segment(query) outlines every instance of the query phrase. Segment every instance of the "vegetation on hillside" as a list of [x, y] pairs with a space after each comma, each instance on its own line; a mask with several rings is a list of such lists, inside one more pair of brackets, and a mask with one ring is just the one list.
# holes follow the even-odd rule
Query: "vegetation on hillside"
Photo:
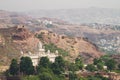
[[55, 53], [56, 49], [57, 50], [59, 54], [63, 56], [67, 56], [68, 54], [68, 52], [62, 49], [57, 47], [57, 46], [52, 43], [48, 44], [43, 45], [45, 46], [46, 53], [49, 49], [52, 53]]
[[[105, 72], [107, 73], [109, 71], [113, 71], [117, 70], [120, 71], [120, 63], [118, 66], [115, 61], [108, 56], [102, 56], [102, 57], [98, 59], [94, 59], [94, 60], [93, 64], [89, 64], [86, 66], [84, 66], [84, 64], [81, 58], [76, 58], [75, 63], [70, 63], [72, 62], [66, 61], [62, 58], [64, 57], [59, 56], [55, 58], [55, 62], [51, 63], [47, 57], [42, 57], [39, 62], [38, 67], [37, 65], [34, 69], [31, 61], [32, 60], [28, 57], [22, 57], [19, 65], [18, 63], [15, 59], [12, 60], [11, 65], [9, 70], [9, 74], [15, 76], [13, 75], [18, 75], [19, 71], [19, 68], [20, 68], [20, 73], [21, 73], [25, 76], [21, 79], [24, 80], [67, 80], [65, 79], [74, 80], [109, 80], [108, 78], [101, 76], [103, 75], [97, 74], [85, 77], [79, 75], [82, 73], [78, 73], [76, 72], [81, 71], [85, 69], [86, 69], [88, 73], [89, 72], [95, 73], [95, 71]], [[104, 68], [104, 66], [107, 66], [107, 68]], [[19, 67], [17, 66], [21, 66]]]

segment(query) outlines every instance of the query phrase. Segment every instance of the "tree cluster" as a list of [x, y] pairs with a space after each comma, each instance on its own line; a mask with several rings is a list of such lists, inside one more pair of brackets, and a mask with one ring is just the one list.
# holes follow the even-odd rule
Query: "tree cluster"
[[31, 58], [27, 57], [22, 57], [20, 60], [20, 61], [19, 65], [16, 59], [14, 59], [12, 60], [10, 65], [9, 72], [11, 75], [16, 75], [21, 74], [26, 75], [30, 75], [34, 74], [35, 70], [34, 71], [34, 66], [33, 66]]
[[[39, 62], [38, 66], [35, 67], [33, 66], [31, 58], [27, 57], [23, 57], [20, 59], [20, 63], [18, 64], [17, 60], [15, 59], [12, 60], [11, 63], [9, 70], [9, 73], [14, 76], [19, 74], [27, 76], [28, 74], [28, 76], [31, 75], [37, 75], [39, 78], [39, 80], [62, 80], [64, 79], [64, 75], [63, 74], [65, 71], [65, 63], [64, 59], [60, 56], [59, 56], [55, 58], [55, 62], [53, 63], [50, 62], [48, 58], [49, 57], [42, 57]], [[32, 78], [34, 78], [33, 76]]]
[[[20, 59], [20, 63], [18, 64], [17, 60], [15, 59], [12, 60], [11, 63], [9, 70], [9, 73], [12, 75], [16, 75], [21, 74], [27, 76], [22, 80], [29, 80], [30, 77], [34, 80], [34, 79], [39, 80], [65, 80], [66, 76], [64, 75], [67, 75], [69, 80], [109, 80], [105, 78], [98, 75], [99, 76], [91, 76], [86, 78], [80, 77], [77, 76], [76, 71], [82, 70], [85, 69], [88, 71], [92, 72], [97, 71], [104, 71], [104, 66], [107, 66], [107, 70], [111, 71], [115, 69], [116, 67], [116, 62], [112, 59], [106, 56], [104, 56], [98, 59], [94, 59], [94, 60], [93, 64], [89, 64], [85, 67], [84, 68], [84, 64], [81, 58], [76, 58], [74, 63], [68, 62], [70, 61], [66, 61], [62, 58], [64, 57], [59, 56], [55, 58], [55, 62], [54, 63], [50, 62], [51, 61], [47, 58], [49, 57], [41, 57], [39, 61], [38, 66], [34, 67], [33, 68], [32, 60], [28, 57], [23, 57]], [[120, 69], [120, 63], [118, 66], [118, 69]], [[34, 76], [29, 76], [29, 75], [33, 75]]]

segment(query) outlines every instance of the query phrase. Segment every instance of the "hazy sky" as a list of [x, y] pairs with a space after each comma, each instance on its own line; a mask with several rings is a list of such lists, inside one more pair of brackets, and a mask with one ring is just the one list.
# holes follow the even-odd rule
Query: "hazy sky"
[[27, 11], [32, 10], [47, 9], [62, 9], [77, 8], [84, 8], [93, 7], [112, 8], [116, 8], [120, 9], [120, 0], [0, 0], [0, 9], [4, 10], [15, 11]]

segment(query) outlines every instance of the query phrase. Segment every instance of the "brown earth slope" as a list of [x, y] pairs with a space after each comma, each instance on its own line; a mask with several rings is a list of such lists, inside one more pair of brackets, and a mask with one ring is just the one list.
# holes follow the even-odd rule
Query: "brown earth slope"
[[75, 38], [71, 38], [67, 36], [63, 35], [59, 35], [55, 33], [45, 30], [40, 30], [39, 32], [35, 33], [30, 32], [30, 31], [23, 26], [16, 26], [18, 27], [6, 28], [1, 28], [0, 31], [0, 64], [5, 65], [5, 64], [9, 64], [9, 61], [13, 58], [18, 58], [20, 56], [20, 52], [21, 50], [25, 52], [30, 51], [34, 51], [36, 47], [38, 42], [39, 42], [39, 39], [34, 36], [37, 34], [41, 34], [42, 36], [41, 42], [42, 40], [45, 43], [53, 43], [58, 47], [63, 49], [69, 52], [68, 56], [66, 57], [65, 58], [72, 61], [76, 58], [80, 56], [85, 60], [85, 63], [91, 63], [94, 58], [97, 58], [101, 56], [102, 55], [103, 55], [99, 50], [97, 46], [89, 41], [88, 40], [88, 39], [80, 37]]
[[[39, 41], [40, 40], [36, 38], [34, 33], [31, 32], [23, 26], [22, 27], [20, 26], [21, 27], [17, 26], [19, 27], [5, 28], [1, 28], [0, 31], [0, 62], [2, 65], [9, 64], [9, 61], [13, 58], [18, 58], [20, 56], [20, 52], [21, 50], [25, 52], [28, 51], [34, 51], [36, 46]], [[82, 56], [85, 61], [85, 63], [91, 63], [94, 58], [97, 58], [101, 56], [102, 55], [103, 55], [98, 49], [95, 44], [92, 43], [85, 38], [80, 37], [75, 38], [71, 38], [64, 35], [59, 35], [55, 33], [45, 30], [42, 30], [36, 34], [42, 34], [42, 38], [41, 42], [42, 41], [45, 43], [53, 43], [58, 47], [63, 49], [69, 52], [68, 56], [66, 57], [65, 58], [72, 61], [77, 57]]]
[[30, 32], [30, 31], [23, 27], [15, 27], [11, 28], [1, 28], [0, 31], [0, 64], [3, 65], [9, 64], [10, 60], [13, 58], [18, 58], [20, 56], [20, 52], [21, 50], [25, 52], [29, 50], [29, 51], [33, 51], [35, 47], [39, 41], [38, 39], [34, 37], [34, 34]]
[[67, 59], [73, 60], [77, 57], [79, 56], [83, 57], [86, 63], [91, 63], [94, 58], [97, 58], [101, 56], [102, 55], [103, 55], [99, 50], [97, 46], [89, 41], [88, 40], [88, 39], [80, 37], [75, 38], [71, 38], [64, 35], [58, 35], [49, 31], [43, 30], [42, 30], [36, 34], [41, 34], [42, 36], [42, 38], [43, 42], [48, 43], [53, 43], [58, 47], [63, 49], [69, 52], [69, 57]]

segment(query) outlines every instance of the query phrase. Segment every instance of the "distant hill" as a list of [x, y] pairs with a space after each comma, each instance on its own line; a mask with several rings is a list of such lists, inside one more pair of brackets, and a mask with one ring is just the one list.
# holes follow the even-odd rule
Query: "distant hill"
[[115, 9], [99, 8], [82, 8], [78, 9], [67, 9], [51, 10], [38, 10], [36, 11], [26, 12], [28, 16], [29, 15], [36, 17], [43, 17], [56, 18], [61, 19], [65, 21], [67, 21], [74, 24], [77, 23], [77, 24], [86, 23], [94, 23], [109, 24], [120, 24], [120, 11], [119, 9]]
[[32, 20], [32, 18], [31, 17], [21, 13], [13, 12], [6, 11], [2, 10], [0, 10], [0, 28], [12, 27], [16, 25], [25, 24], [27, 23], [25, 22]]

